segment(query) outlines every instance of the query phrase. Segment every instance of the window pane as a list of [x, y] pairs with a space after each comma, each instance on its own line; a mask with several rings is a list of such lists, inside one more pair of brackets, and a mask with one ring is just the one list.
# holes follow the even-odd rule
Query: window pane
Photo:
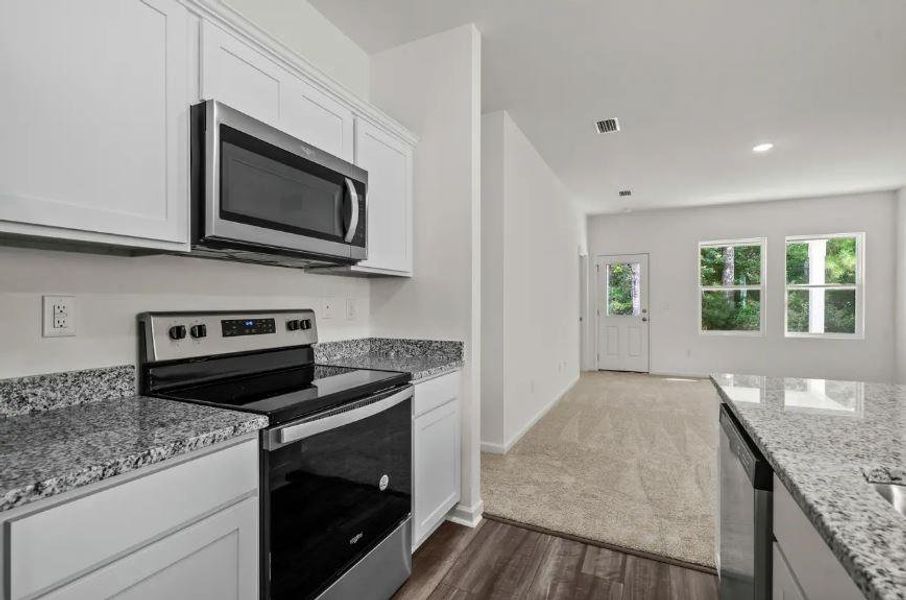
[[791, 284], [806, 284], [809, 282], [808, 277], [808, 254], [809, 248], [808, 243], [803, 242], [801, 243], [787, 243], [786, 264], [787, 282]]
[[608, 265], [607, 306], [607, 316], [638, 316], [640, 312], [640, 263], [616, 263]]
[[758, 331], [760, 327], [760, 290], [751, 290], [745, 291], [708, 291], [702, 292], [702, 316], [701, 329], [708, 331]]
[[720, 246], [718, 247], [704, 247], [700, 248], [701, 286], [759, 285], [761, 274], [761, 246]]
[[855, 333], [855, 318], [856, 314], [855, 305], [855, 290], [825, 290], [825, 331], [831, 333], [847, 333], [851, 334]]
[[856, 311], [855, 304], [856, 293], [854, 289], [842, 290], [831, 290], [815, 288], [804, 290], [789, 290], [787, 300], [787, 331], [803, 333], [840, 333], [855, 334]]
[[856, 237], [809, 240], [801, 242], [788, 243], [786, 260], [787, 282], [791, 284], [856, 284]]
[[827, 240], [826, 251], [825, 279], [826, 283], [843, 284], [856, 284], [856, 238], [835, 238]]

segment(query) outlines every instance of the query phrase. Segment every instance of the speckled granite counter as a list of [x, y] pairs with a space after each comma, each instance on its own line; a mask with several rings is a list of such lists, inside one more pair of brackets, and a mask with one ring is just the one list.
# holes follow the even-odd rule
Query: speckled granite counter
[[357, 368], [406, 372], [411, 374], [413, 382], [434, 377], [454, 371], [463, 366], [463, 343], [456, 341], [420, 340], [385, 338], [365, 338], [318, 344], [315, 348], [315, 360], [320, 364]]
[[719, 392], [772, 466], [775, 472], [866, 597], [881, 600], [906, 599], [906, 520], [869, 485], [868, 481], [904, 483], [906, 468], [906, 386], [857, 382], [720, 374], [711, 376]]
[[[174, 457], [265, 427], [267, 417], [159, 399], [136, 396], [120, 397], [121, 392], [134, 393], [134, 370], [130, 367], [117, 367], [117, 372], [104, 369], [0, 381], [0, 414], [9, 415], [0, 417], [0, 512]], [[117, 393], [111, 398], [111, 387], [93, 387], [100, 381], [106, 381]], [[66, 381], [76, 386], [67, 388], [60, 383]]]

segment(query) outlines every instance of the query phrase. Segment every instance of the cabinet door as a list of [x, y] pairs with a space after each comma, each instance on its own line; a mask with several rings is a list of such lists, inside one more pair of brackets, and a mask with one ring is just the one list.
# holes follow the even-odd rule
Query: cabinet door
[[773, 543], [772, 596], [772, 600], [806, 600], [795, 579], [789, 566], [783, 556], [777, 543]]
[[337, 101], [322, 93], [303, 80], [294, 78], [283, 87], [283, 97], [281, 105], [281, 128], [286, 132], [318, 148], [349, 162], [353, 162], [354, 124], [353, 112]]
[[258, 497], [251, 497], [112, 563], [42, 597], [47, 600], [60, 600], [115, 597], [124, 600], [150, 600], [166, 598], [190, 598], [200, 600], [237, 600], [258, 598]]
[[6, 0], [0, 17], [0, 77], [3, 81], [0, 110], [5, 116], [0, 146], [0, 230], [49, 237], [170, 248], [188, 241], [188, 129], [189, 15], [177, 0]]
[[280, 128], [282, 89], [290, 75], [269, 58], [227, 32], [208, 22], [203, 22], [201, 32], [201, 95], [203, 99], [216, 99], [235, 109], [275, 127]]
[[400, 140], [359, 118], [356, 122], [356, 164], [368, 171], [368, 259], [359, 264], [363, 267], [406, 274], [412, 273], [412, 148]]
[[[415, 547], [431, 533], [460, 498], [460, 464], [459, 401], [453, 400], [414, 419], [414, 529], [413, 538]], [[417, 385], [415, 395], [419, 393]]]

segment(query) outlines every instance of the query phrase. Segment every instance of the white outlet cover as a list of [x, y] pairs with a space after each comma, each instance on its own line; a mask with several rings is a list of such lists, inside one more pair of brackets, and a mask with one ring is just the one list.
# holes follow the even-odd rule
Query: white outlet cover
[[321, 320], [327, 320], [334, 319], [337, 308], [339, 304], [339, 300], [336, 298], [324, 298], [322, 304], [322, 311], [320, 317]]
[[356, 320], [358, 316], [358, 312], [357, 299], [353, 297], [348, 297], [346, 300], [346, 319], [350, 321]]
[[42, 296], [43, 326], [42, 332], [44, 337], [70, 337], [76, 335], [76, 315], [75, 296]]

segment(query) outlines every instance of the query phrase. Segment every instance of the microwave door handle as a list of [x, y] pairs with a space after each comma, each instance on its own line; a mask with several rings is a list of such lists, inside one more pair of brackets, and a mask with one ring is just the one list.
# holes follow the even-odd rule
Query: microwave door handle
[[347, 177], [345, 179], [345, 183], [349, 194], [351, 205], [351, 214], [349, 226], [345, 238], [344, 237], [346, 243], [351, 243], [355, 235], [358, 226], [359, 216], [359, 201], [357, 192], [351, 179]]

